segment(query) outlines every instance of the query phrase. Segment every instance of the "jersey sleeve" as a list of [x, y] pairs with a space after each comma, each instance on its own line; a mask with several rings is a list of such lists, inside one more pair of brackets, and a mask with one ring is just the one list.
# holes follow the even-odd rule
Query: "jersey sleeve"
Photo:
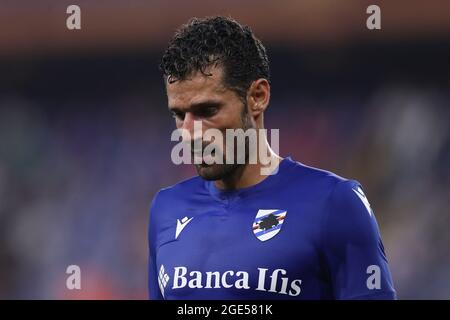
[[149, 299], [154, 300], [162, 300], [163, 298], [160, 292], [158, 282], [158, 272], [156, 264], [156, 241], [157, 237], [156, 232], [157, 231], [156, 224], [156, 218], [157, 205], [156, 205], [158, 193], [154, 198], [150, 207], [148, 235], [149, 258], [148, 261], [148, 287]]
[[332, 284], [335, 299], [397, 299], [394, 288], [378, 226], [373, 212], [360, 184], [355, 181], [338, 181], [330, 196], [324, 220], [322, 237], [327, 268]]

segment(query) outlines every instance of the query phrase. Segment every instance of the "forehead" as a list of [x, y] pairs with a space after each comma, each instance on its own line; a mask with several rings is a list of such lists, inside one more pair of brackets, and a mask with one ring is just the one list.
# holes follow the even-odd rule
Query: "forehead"
[[231, 91], [226, 89], [222, 82], [222, 68], [214, 67], [205, 71], [206, 75], [205, 75], [199, 71], [191, 75], [187, 79], [171, 83], [167, 82], [166, 87], [169, 107], [184, 108], [194, 104], [199, 103], [205, 100], [224, 98], [227, 95], [231, 93]]

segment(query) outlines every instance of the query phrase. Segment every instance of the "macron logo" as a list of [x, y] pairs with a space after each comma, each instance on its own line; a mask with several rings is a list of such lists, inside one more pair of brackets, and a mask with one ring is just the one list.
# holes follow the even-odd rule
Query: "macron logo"
[[193, 218], [194, 217], [192, 217], [188, 219], [188, 217], [184, 217], [181, 221], [178, 219], [177, 218], [177, 223], [175, 239], [177, 239], [179, 235], [181, 232]]
[[352, 189], [355, 193], [360, 199], [363, 203], [367, 210], [370, 216], [372, 215], [372, 210], [370, 204], [363, 191], [359, 186], [356, 190], [354, 189]]

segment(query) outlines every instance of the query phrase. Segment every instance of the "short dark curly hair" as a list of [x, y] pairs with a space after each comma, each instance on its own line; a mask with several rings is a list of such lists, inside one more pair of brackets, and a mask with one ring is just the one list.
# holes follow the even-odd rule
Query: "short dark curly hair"
[[228, 88], [235, 91], [240, 98], [245, 100], [247, 92], [252, 82], [260, 78], [264, 78], [270, 81], [269, 63], [266, 50], [260, 40], [256, 38], [249, 27], [241, 25], [233, 19], [221, 16], [201, 18], [192, 18], [188, 23], [181, 26], [176, 32], [162, 58], [160, 68], [163, 73], [164, 79], [170, 83], [180, 80], [184, 80], [194, 73], [199, 71], [206, 75], [211, 75], [206, 72], [207, 68], [213, 65], [220, 65], [224, 71], [223, 83]]

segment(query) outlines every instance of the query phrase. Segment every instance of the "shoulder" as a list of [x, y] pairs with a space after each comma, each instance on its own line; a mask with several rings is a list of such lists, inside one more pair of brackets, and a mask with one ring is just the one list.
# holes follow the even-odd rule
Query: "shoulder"
[[197, 190], [204, 189], [204, 181], [199, 176], [195, 176], [182, 181], [181, 181], [176, 184], [160, 189], [152, 199], [151, 207], [151, 211], [154, 211], [161, 207], [173, 205], [175, 200], [182, 198], [187, 195], [194, 193]]
[[341, 189], [350, 189], [359, 186], [359, 182], [345, 178], [333, 172], [326, 170], [310, 166], [288, 159], [289, 163], [289, 166], [286, 171], [286, 182], [304, 192], [305, 192], [305, 188], [311, 197], [312, 194], [320, 195], [320, 199], [326, 202], [339, 189], [338, 193], [343, 192]]
[[293, 190], [309, 202], [315, 204], [320, 213], [322, 221], [327, 220], [342, 219], [343, 223], [347, 222], [356, 223], [365, 223], [367, 219], [372, 217], [373, 213], [362, 186], [358, 181], [346, 178], [329, 171], [308, 166], [297, 162], [291, 161], [288, 171], [290, 174], [286, 174], [287, 182], [291, 188]]
[[[176, 184], [159, 190], [153, 198], [149, 210], [149, 224], [148, 228], [149, 232], [149, 239], [150, 243], [156, 243], [157, 235], [160, 231], [171, 227], [177, 218], [177, 214], [184, 211], [188, 205], [189, 200], [204, 189], [204, 185], [203, 180], [197, 176], [182, 181]], [[152, 235], [153, 239], [150, 238]]]
[[352, 243], [362, 245], [366, 245], [375, 248], [379, 238], [379, 232], [377, 222], [373, 211], [360, 183], [355, 180], [344, 179], [337, 182], [332, 189], [329, 195], [323, 217], [322, 224], [324, 234], [325, 242], [331, 244], [331, 246], [338, 246], [344, 243]]

